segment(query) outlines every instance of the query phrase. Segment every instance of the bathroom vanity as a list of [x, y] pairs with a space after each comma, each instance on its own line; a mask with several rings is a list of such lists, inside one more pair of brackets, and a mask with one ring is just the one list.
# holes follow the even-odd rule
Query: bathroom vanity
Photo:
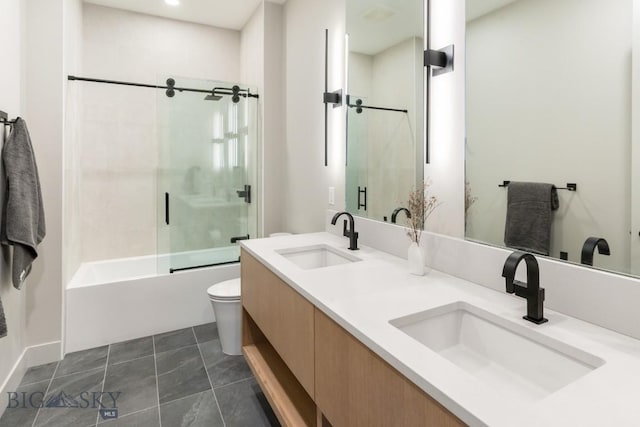
[[325, 415], [337, 426], [401, 425], [405, 426], [424, 424], [427, 419], [431, 425], [454, 426], [464, 424], [303, 297], [245, 250], [242, 255], [243, 334], [243, 349], [248, 362], [282, 424], [294, 426], [307, 425], [322, 425], [321, 415]]
[[486, 425], [494, 426], [561, 425], [634, 425], [640, 418], [640, 392], [630, 379], [640, 377], [640, 341], [549, 310], [545, 313], [550, 322], [540, 326], [523, 321], [524, 301], [434, 270], [424, 277], [409, 275], [405, 260], [367, 247], [354, 251], [347, 250], [348, 240], [328, 233], [315, 233], [242, 242], [241, 270], [243, 317], [243, 352], [272, 408], [283, 425], [292, 426], [431, 426]]

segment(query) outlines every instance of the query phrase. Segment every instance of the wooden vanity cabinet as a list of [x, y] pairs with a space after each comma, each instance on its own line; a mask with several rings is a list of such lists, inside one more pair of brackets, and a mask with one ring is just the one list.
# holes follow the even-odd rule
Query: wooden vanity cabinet
[[241, 257], [242, 317], [243, 353], [274, 412], [283, 426], [384, 427], [434, 426], [439, 427], [460, 426], [464, 424], [313, 305], [243, 249]]
[[324, 416], [336, 427], [346, 426], [353, 427], [395, 426], [399, 427], [420, 426], [449, 427], [466, 425], [456, 417], [398, 372], [391, 366], [323, 313], [316, 309], [315, 313], [316, 367], [316, 378], [315, 401]]
[[241, 260], [242, 337], [243, 353], [261, 388], [280, 422], [284, 426], [317, 426], [317, 410], [313, 399], [315, 387], [314, 378], [314, 306], [247, 252], [242, 249]]

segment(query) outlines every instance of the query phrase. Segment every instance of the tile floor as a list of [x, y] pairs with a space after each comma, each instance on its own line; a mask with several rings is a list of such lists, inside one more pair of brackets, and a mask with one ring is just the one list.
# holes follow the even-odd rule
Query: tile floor
[[[222, 353], [216, 327], [214, 323], [68, 354], [62, 361], [31, 368], [27, 371], [11, 402], [0, 420], [0, 427], [85, 427], [94, 426], [117, 427], [198, 427], [237, 426], [241, 427], [280, 426], [242, 356], [228, 356]], [[117, 407], [118, 418], [105, 420], [99, 410], [101, 404], [103, 409]]]

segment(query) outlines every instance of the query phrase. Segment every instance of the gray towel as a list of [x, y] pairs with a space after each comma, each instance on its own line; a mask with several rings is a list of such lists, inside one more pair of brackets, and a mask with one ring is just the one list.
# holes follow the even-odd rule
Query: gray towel
[[552, 184], [523, 182], [510, 182], [508, 186], [508, 199], [504, 238], [506, 246], [548, 256], [550, 251], [552, 211], [558, 209], [559, 205], [556, 187]]
[[5, 337], [7, 334], [7, 329], [5, 317], [2, 305], [2, 303], [0, 300], [0, 338]]
[[43, 239], [45, 235], [45, 221], [40, 184], [36, 162], [29, 134], [24, 120], [18, 117], [11, 133], [5, 142], [2, 152], [2, 158], [6, 182], [5, 195], [0, 226], [0, 242], [4, 245], [13, 245], [12, 274], [13, 287], [19, 289], [30, 272], [32, 263], [38, 255], [37, 246]]

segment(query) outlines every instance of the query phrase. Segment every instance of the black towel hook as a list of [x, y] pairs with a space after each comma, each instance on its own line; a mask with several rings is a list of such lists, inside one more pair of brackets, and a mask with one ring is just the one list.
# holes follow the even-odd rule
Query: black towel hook
[[4, 124], [5, 125], [11, 126], [12, 125], [16, 122], [16, 119], [10, 120], [9, 121], [8, 116], [6, 112], [0, 110], [0, 122]]

